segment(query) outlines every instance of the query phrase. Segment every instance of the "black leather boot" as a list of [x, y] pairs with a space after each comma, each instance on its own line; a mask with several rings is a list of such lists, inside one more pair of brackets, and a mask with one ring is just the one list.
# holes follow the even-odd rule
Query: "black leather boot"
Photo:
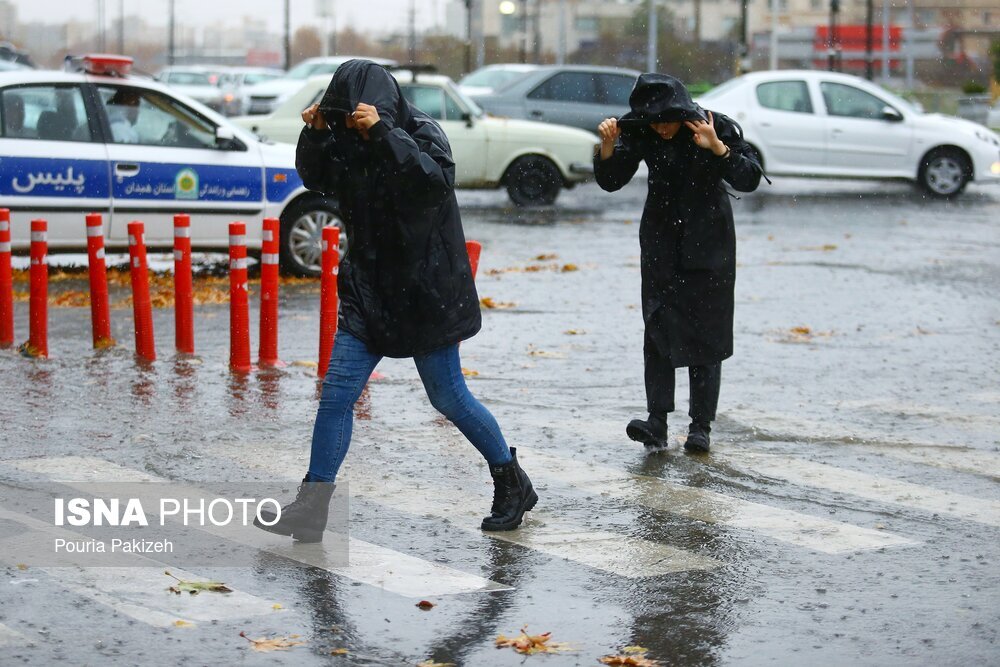
[[652, 448], [665, 448], [668, 446], [667, 431], [667, 426], [665, 418], [661, 418], [651, 415], [647, 420], [635, 419], [630, 422], [626, 428], [626, 434], [631, 440], [643, 443], [646, 446]]
[[527, 475], [519, 466], [516, 456], [516, 448], [510, 447], [512, 460], [505, 464], [489, 467], [494, 485], [494, 495], [490, 516], [483, 519], [481, 528], [486, 531], [505, 531], [515, 529], [522, 521], [524, 513], [532, 509], [537, 502], [538, 497]]
[[692, 421], [689, 427], [689, 433], [684, 445], [685, 450], [692, 453], [708, 453], [710, 446], [710, 436], [711, 428], [709, 422], [704, 422]]
[[289, 504], [281, 508], [280, 519], [272, 525], [265, 525], [261, 519], [270, 523], [275, 520], [275, 513], [262, 509], [254, 521], [255, 526], [269, 532], [289, 536], [301, 542], [321, 542], [327, 523], [330, 501], [336, 485], [332, 482], [310, 482], [307, 474], [298, 488], [296, 498]]

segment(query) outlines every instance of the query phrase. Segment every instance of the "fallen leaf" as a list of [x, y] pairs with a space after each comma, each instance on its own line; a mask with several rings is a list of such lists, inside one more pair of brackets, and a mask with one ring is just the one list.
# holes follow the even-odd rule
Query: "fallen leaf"
[[468, 377], [475, 377], [480, 375], [479, 371], [462, 367], [463, 376]]
[[426, 611], [431, 609], [437, 605], [429, 601], [425, 600], [422, 600], [415, 605], [422, 610]]
[[332, 655], [347, 655], [350, 651], [346, 648], [337, 648], [330, 651], [331, 656]]
[[282, 604], [276, 603], [272, 605], [272, 609], [275, 610], [282, 610], [283, 608]]
[[569, 335], [582, 335], [586, 333], [586, 331], [579, 329], [571, 329], [564, 331], [564, 334]]
[[550, 253], [546, 254], [541, 254], [535, 257], [536, 261], [549, 261], [557, 259], [558, 255], [554, 253]]
[[254, 650], [262, 652], [268, 652], [278, 650], [286, 650], [295, 646], [304, 644], [304, 642], [298, 641], [292, 641], [300, 635], [290, 635], [289, 637], [265, 638], [255, 639], [251, 638], [241, 631], [239, 636], [248, 640]]
[[626, 667], [659, 667], [659, 662], [645, 657], [641, 654], [634, 654], [630, 655], [609, 655], [598, 659], [600, 663], [607, 665]]
[[197, 594], [202, 591], [226, 593], [233, 592], [224, 583], [212, 581], [188, 581], [182, 580], [173, 575], [168, 570], [163, 573], [175, 579], [177, 583], [167, 589], [179, 595], [183, 592], [187, 592], [193, 595]]
[[495, 646], [499, 648], [512, 647], [516, 652], [528, 655], [539, 653], [555, 653], [573, 650], [566, 644], [551, 642], [551, 633], [547, 632], [539, 635], [527, 635], [526, 626], [521, 628], [520, 633], [517, 637], [509, 638], [501, 634], [495, 639]]
[[292, 361], [291, 365], [300, 367], [317, 368], [319, 363], [315, 361], [305, 360]]
[[23, 571], [28, 569], [28, 565], [27, 565], [23, 563], [21, 563], [17, 564], [18, 571], [19, 570]]
[[566, 263], [561, 268], [561, 272], [573, 272], [579, 270], [577, 265], [572, 263]]
[[640, 646], [635, 645], [631, 646], [627, 646], [621, 651], [625, 654], [644, 654], [648, 652], [647, 648]]
[[194, 627], [194, 624], [190, 622], [184, 620], [178, 619], [172, 624], [176, 627], [183, 628]]
[[506, 309], [516, 307], [516, 303], [512, 302], [497, 302], [491, 297], [482, 297], [480, 300], [481, 306], [488, 309]]
[[566, 357], [564, 354], [556, 352], [551, 352], [543, 350], [537, 349], [531, 349], [528, 354], [534, 357], [562, 359]]
[[790, 330], [792, 334], [799, 335], [810, 335], [811, 331], [810, 327], [804, 326], [797, 326], [799, 327], [794, 327]]
[[433, 660], [426, 660], [418, 663], [416, 667], [455, 667], [455, 663], [443, 663], [437, 662]]

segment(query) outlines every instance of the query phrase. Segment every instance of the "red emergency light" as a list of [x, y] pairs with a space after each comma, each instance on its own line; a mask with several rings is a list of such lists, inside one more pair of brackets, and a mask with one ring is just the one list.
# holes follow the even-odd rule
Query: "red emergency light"
[[133, 64], [133, 58], [125, 56], [112, 54], [89, 54], [83, 56], [67, 57], [67, 69], [73, 69], [95, 75], [125, 77], [129, 74]]

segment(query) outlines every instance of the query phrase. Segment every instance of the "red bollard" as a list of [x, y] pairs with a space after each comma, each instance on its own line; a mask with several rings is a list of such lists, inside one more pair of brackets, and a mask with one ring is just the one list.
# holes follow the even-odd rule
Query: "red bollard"
[[333, 225], [322, 228], [322, 260], [320, 312], [320, 334], [318, 368], [318, 375], [321, 379], [326, 375], [337, 329], [337, 324], [339, 301], [337, 280], [339, 273], [339, 249], [340, 229]]
[[11, 233], [9, 209], [0, 208], [0, 349], [14, 346], [13, 292], [13, 283], [11, 259]]
[[101, 214], [93, 213], [86, 216], [86, 223], [92, 326], [93, 348], [102, 349], [114, 346], [116, 343], [112, 336], [110, 326], [109, 298], [105, 259], [105, 253], [103, 231], [103, 220]]
[[477, 272], [482, 249], [481, 243], [477, 241], [467, 241], [466, 244], [467, 252], [471, 267], [472, 277], [475, 279]]
[[177, 353], [194, 355], [193, 290], [190, 228], [190, 216], [186, 214], [176, 214], [174, 218], [174, 279], [175, 301], [175, 346]]
[[143, 360], [152, 361], [156, 359], [152, 310], [149, 286], [146, 250], [144, 242], [144, 223], [134, 220], [127, 225], [129, 240], [130, 268], [133, 303], [136, 354]]
[[47, 222], [43, 220], [31, 220], [30, 266], [29, 329], [29, 340], [20, 347], [20, 352], [26, 356], [48, 358], [47, 337], [47, 309], [48, 287], [47, 248]]
[[280, 223], [278, 218], [264, 218], [263, 229], [261, 261], [261, 286], [259, 336], [259, 359], [258, 363], [260, 367], [279, 367], [284, 365], [278, 357], [279, 276], [279, 243]]
[[248, 265], [246, 243], [246, 224], [241, 222], [234, 222], [229, 224], [230, 282], [230, 332], [231, 336], [230, 359], [230, 370], [239, 373], [248, 373], [252, 370], [250, 354], [248, 281]]

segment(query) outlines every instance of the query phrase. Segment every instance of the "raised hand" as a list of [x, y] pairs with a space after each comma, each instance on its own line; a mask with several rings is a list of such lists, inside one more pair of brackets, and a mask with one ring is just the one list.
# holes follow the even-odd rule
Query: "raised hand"
[[697, 146], [704, 149], [711, 150], [715, 155], [720, 156], [724, 155], [728, 149], [724, 143], [719, 139], [714, 128], [713, 115], [711, 111], [708, 112], [708, 120], [685, 121], [685, 125], [692, 131], [692, 139]]
[[323, 115], [319, 110], [319, 103], [313, 105], [302, 111], [302, 119], [305, 124], [317, 130], [324, 130], [328, 129], [328, 126]]
[[615, 144], [622, 133], [616, 118], [607, 118], [598, 125], [598, 131], [601, 141], [600, 154], [601, 152], [601, 159], [607, 159], [613, 154]]

